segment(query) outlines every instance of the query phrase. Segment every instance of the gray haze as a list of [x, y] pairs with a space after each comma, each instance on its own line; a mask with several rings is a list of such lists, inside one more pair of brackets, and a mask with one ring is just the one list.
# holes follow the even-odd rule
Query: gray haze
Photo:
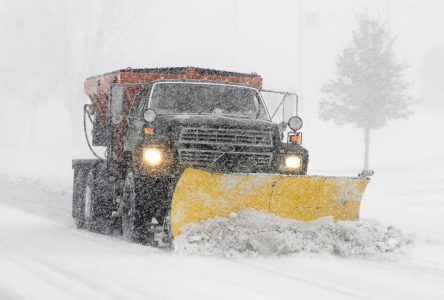
[[[20, 175], [55, 177], [70, 180], [70, 158], [89, 155], [83, 139], [81, 114], [82, 104], [90, 101], [83, 93], [83, 81], [85, 77], [127, 67], [194, 66], [244, 72], [256, 72], [262, 76], [266, 88], [291, 90], [300, 93], [302, 99], [300, 112], [305, 121], [304, 134], [304, 145], [311, 150], [312, 170], [348, 167], [359, 170], [362, 150], [360, 133], [350, 127], [343, 128], [318, 120], [317, 113], [321, 85], [333, 76], [334, 64], [340, 50], [346, 46], [361, 14], [386, 22], [392, 34], [398, 37], [395, 46], [398, 56], [409, 64], [408, 79], [412, 82], [411, 93], [420, 103], [414, 108], [416, 112], [442, 116], [442, 85], [444, 36], [439, 32], [444, 25], [441, 14], [443, 6], [442, 1], [397, 0], [363, 1], [350, 0], [280, 1], [197, 1], [79, 1], [33, 0], [13, 1], [1, 0], [0, 5], [0, 36], [2, 43], [0, 50], [1, 73], [0, 78], [0, 143], [4, 172], [16, 172]], [[382, 129], [375, 140], [373, 163], [377, 167], [400, 164], [408, 160], [400, 160], [396, 150], [403, 147], [404, 138], [393, 139], [399, 128], [409, 126], [423, 132], [415, 123], [428, 117], [418, 117], [404, 122], [411, 125], [394, 125], [386, 130]], [[337, 163], [335, 155], [347, 157], [347, 163]], [[420, 147], [412, 147], [407, 155], [416, 155]], [[386, 141], [394, 143], [387, 152]], [[325, 145], [329, 145], [331, 151], [325, 151]], [[20, 162], [11, 165], [12, 159]], [[51, 162], [49, 168], [45, 161]]]

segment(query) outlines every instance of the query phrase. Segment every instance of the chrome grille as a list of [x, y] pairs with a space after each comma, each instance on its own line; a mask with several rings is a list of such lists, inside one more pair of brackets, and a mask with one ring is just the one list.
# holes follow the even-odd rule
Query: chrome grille
[[225, 144], [244, 146], [267, 147], [272, 147], [272, 135], [270, 131], [249, 130], [235, 129], [211, 128], [182, 128], [179, 142], [183, 143], [206, 144], [212, 145]]
[[[215, 151], [202, 150], [190, 149], [179, 149], [179, 156], [181, 164], [191, 166], [202, 167], [206, 167], [208, 166], [221, 156], [225, 152]], [[227, 156], [223, 158], [225, 163], [229, 164], [236, 163], [246, 163], [251, 164], [251, 162], [254, 162], [254, 167], [259, 169], [268, 167], [271, 163], [272, 155], [271, 153], [260, 153], [238, 152], [229, 152], [224, 154]]]

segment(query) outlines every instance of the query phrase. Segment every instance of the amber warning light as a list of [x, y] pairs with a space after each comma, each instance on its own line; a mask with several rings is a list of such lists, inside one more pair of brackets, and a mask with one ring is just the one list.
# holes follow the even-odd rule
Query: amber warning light
[[302, 134], [301, 132], [297, 132], [299, 133], [291, 134], [289, 136], [289, 141], [292, 142], [290, 143], [301, 144], [302, 140]]
[[152, 135], [154, 132], [154, 128], [147, 127], [145, 128], [144, 129], [144, 134], [147, 135]]

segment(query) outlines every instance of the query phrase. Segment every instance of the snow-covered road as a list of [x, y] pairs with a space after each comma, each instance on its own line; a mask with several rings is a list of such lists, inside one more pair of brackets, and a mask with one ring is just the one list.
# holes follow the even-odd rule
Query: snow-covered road
[[50, 191], [25, 184], [20, 188], [13, 184], [1, 184], [0, 190], [0, 299], [201, 299], [444, 299], [444, 244], [438, 240], [428, 241], [421, 237], [406, 255], [392, 261], [340, 258], [322, 255], [299, 255], [276, 258], [242, 258], [230, 259], [180, 255], [126, 242], [118, 238], [76, 230], [70, 218], [70, 191], [58, 192]]

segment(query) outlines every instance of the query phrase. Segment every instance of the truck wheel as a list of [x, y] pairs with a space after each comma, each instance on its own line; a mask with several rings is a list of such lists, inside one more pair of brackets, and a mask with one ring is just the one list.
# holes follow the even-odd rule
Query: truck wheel
[[84, 227], [89, 230], [94, 230], [96, 226], [96, 219], [97, 221], [96, 214], [96, 193], [94, 175], [92, 169], [88, 173], [85, 184], [84, 199], [83, 203], [84, 207], [83, 211], [84, 221]]
[[111, 232], [113, 203], [112, 202], [112, 191], [111, 186], [106, 180], [106, 173], [99, 167], [93, 166], [94, 169], [90, 168], [83, 168], [77, 171], [74, 182], [73, 207], [73, 215], [77, 228], [81, 228], [102, 233], [107, 233]]
[[151, 220], [145, 212], [144, 201], [145, 192], [141, 180], [135, 178], [134, 173], [130, 171], [127, 175], [124, 184], [122, 202], [123, 200], [122, 225], [122, 233], [124, 238], [133, 242], [144, 242], [146, 234], [146, 227], [145, 221], [150, 222]]
[[76, 227], [80, 229], [84, 227], [85, 223], [84, 216], [84, 196], [86, 181], [86, 176], [88, 169], [82, 168], [75, 172], [74, 185], [73, 190], [72, 213], [73, 218], [75, 222]]

